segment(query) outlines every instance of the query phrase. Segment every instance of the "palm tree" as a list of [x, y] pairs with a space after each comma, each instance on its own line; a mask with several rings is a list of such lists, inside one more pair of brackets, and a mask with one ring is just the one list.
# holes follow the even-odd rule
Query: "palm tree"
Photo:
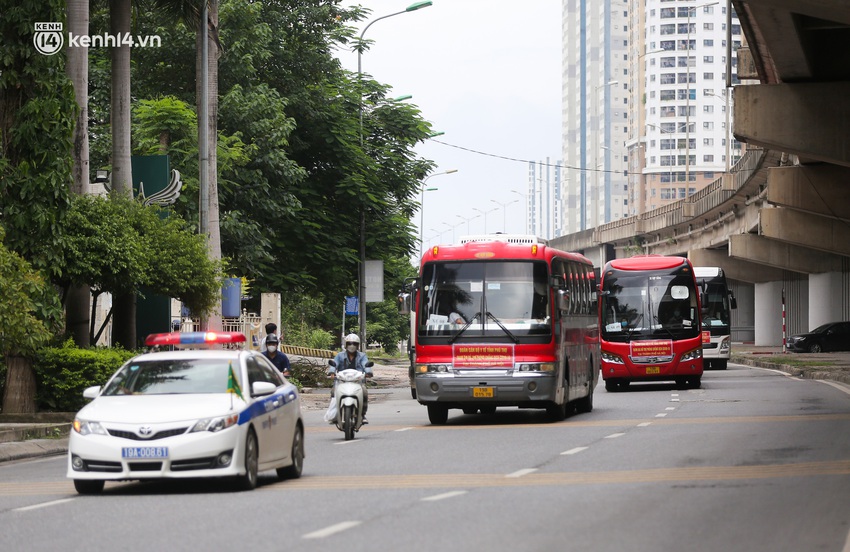
[[[120, 44], [111, 50], [111, 98], [112, 172], [111, 182], [113, 191], [128, 197], [133, 197], [131, 155], [131, 143], [130, 46]], [[113, 298], [113, 339], [115, 343], [129, 349], [136, 349], [136, 297], [134, 293], [120, 294]], [[113, 36], [124, 36], [130, 32], [131, 16], [131, 0], [111, 0], [110, 5], [110, 31]]]
[[[74, 86], [76, 102], [79, 108], [73, 134], [74, 148], [74, 161], [72, 173], [71, 193], [84, 194], [88, 192], [89, 173], [88, 108], [88, 48], [84, 46], [66, 49], [67, 55], [66, 71]], [[89, 336], [89, 312], [91, 296], [89, 285], [70, 285], [65, 299], [66, 317], [66, 326], [78, 347], [88, 347], [90, 343]], [[66, 8], [68, 27], [68, 32], [77, 35], [88, 35], [89, 23], [89, 0], [68, 0]]]

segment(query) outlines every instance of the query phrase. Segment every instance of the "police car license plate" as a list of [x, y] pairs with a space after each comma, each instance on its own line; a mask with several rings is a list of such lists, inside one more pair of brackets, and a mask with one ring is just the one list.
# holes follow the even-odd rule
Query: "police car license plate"
[[122, 450], [122, 458], [133, 459], [153, 459], [168, 458], [168, 447], [124, 447]]
[[647, 367], [646, 369], [646, 373], [647, 375], [660, 374], [660, 367]]
[[494, 397], [494, 391], [493, 387], [475, 387], [472, 389], [474, 398], [490, 398]]

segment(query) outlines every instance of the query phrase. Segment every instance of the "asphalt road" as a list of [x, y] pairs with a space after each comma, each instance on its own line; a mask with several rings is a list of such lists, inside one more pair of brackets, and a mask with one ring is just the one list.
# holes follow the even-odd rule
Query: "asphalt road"
[[702, 389], [681, 391], [668, 384], [635, 385], [626, 393], [608, 393], [597, 387], [594, 411], [550, 424], [542, 411], [501, 409], [494, 416], [466, 415], [451, 410], [447, 426], [429, 426], [426, 412], [402, 387], [370, 405], [369, 423], [353, 441], [345, 442], [342, 433], [321, 421], [322, 409], [304, 410], [308, 428], [304, 477], [283, 483], [267, 472], [254, 492], [234, 492], [208, 482], [110, 483], [101, 497], [78, 497], [64, 475], [64, 456], [0, 464], [0, 550], [226, 550], [256, 548], [267, 550], [440, 550], [552, 550], [637, 551], [679, 550], [742, 551], [827, 550], [850, 551], [850, 386], [805, 380], [766, 370], [731, 364], [727, 371], [706, 372]]

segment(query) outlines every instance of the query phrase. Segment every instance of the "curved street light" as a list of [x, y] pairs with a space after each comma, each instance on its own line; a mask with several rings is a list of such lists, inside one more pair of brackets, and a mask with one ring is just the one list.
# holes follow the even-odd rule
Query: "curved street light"
[[[360, 264], [358, 272], [359, 302], [359, 333], [361, 350], [366, 350], [366, 303], [365, 299], [366, 291], [365, 265], [366, 261], [366, 224], [365, 209], [361, 204], [360, 213]], [[418, 10], [433, 5], [431, 0], [413, 3], [404, 10], [379, 17], [369, 22], [359, 35], [359, 40], [356, 47], [358, 55], [357, 68], [357, 77], [359, 102], [359, 141], [362, 149], [363, 143], [363, 101], [362, 78], [362, 64], [363, 38], [369, 27], [378, 21], [394, 16]]]
[[487, 234], [487, 215], [492, 212], [498, 210], [498, 207], [494, 207], [494, 208], [486, 211], [476, 208], [472, 208], [473, 211], [476, 211], [482, 214], [484, 218], [484, 234]]
[[447, 170], [429, 175], [423, 180], [421, 187], [420, 214], [420, 247], [419, 256], [421, 260], [423, 252], [423, 246], [424, 236], [423, 232], [424, 226], [424, 195], [425, 191], [435, 191], [439, 188], [426, 188], [425, 186], [427, 181], [431, 178], [435, 176], [450, 174], [458, 172], [458, 169], [449, 169]]
[[519, 201], [520, 200], [513, 200], [509, 202], [504, 203], [491, 199], [491, 202], [497, 203], [503, 210], [503, 227], [502, 232], [506, 232], [506, 211], [507, 213], [506, 206], [510, 205]]

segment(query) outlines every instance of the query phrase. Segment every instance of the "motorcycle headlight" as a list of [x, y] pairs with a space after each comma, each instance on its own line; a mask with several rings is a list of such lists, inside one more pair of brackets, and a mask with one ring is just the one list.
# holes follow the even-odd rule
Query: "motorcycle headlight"
[[92, 434], [103, 435], [108, 435], [108, 434], [104, 427], [98, 422], [90, 421], [86, 421], [75, 418], [73, 425], [74, 430], [81, 435], [88, 435]]
[[622, 358], [618, 355], [611, 353], [603, 351], [601, 354], [602, 360], [611, 363], [621, 364], [625, 364]]
[[190, 432], [201, 432], [206, 431], [213, 432], [217, 432], [232, 426], [236, 424], [238, 420], [238, 415], [235, 414], [231, 415], [202, 419], [195, 423]]
[[689, 351], [683, 354], [681, 358], [681, 362], [689, 361], [690, 360], [694, 360], [702, 357], [702, 347]]

